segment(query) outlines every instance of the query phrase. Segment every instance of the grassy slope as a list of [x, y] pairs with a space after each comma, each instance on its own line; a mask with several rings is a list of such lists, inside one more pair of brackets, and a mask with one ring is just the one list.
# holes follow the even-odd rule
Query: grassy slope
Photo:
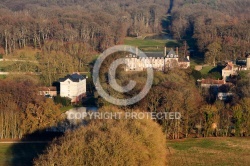
[[250, 162], [250, 138], [206, 138], [202, 139], [189, 139], [177, 141], [168, 141], [167, 145], [168, 151], [168, 166], [185, 165], [204, 165], [208, 166], [217, 165], [217, 166], [236, 165], [247, 166]]
[[[190, 139], [180, 140], [168, 141], [167, 145], [168, 153], [168, 166], [184, 165], [188, 165], [213, 166], [211, 165], [224, 166], [228, 165], [232, 166], [235, 165], [244, 166], [248, 166], [250, 162], [250, 138], [204, 138], [200, 139]], [[37, 154], [41, 153], [44, 148], [46, 144], [0, 144], [0, 165], [18, 165], [31, 164], [32, 160]]]
[[8, 76], [4, 75], [0, 75], [0, 80], [3, 79], [4, 79]]
[[179, 44], [177, 42], [173, 40], [167, 40], [163, 39], [165, 40], [155, 39], [143, 39], [127, 37], [124, 41], [124, 44], [133, 46], [138, 47], [144, 51], [163, 51], [165, 46], [170, 47], [177, 47], [175, 46]]
[[163, 40], [147, 39], [143, 39], [131, 38], [129, 37], [125, 39], [125, 44], [135, 46], [141, 47], [144, 46], [165, 46], [165, 43], [169, 40]]
[[44, 143], [40, 143], [38, 144], [0, 144], [0, 165], [2, 166], [21, 165], [19, 166], [28, 165], [26, 166], [32, 165], [33, 158], [34, 158], [43, 151], [46, 146], [46, 144]]
[[41, 52], [40, 50], [36, 49], [35, 49], [32, 47], [25, 47], [25, 48], [18, 50], [17, 50], [13, 53], [10, 55], [5, 56], [4, 54], [4, 58], [9, 59], [13, 59], [28, 60], [32, 61], [33, 59], [33, 61], [37, 60], [36, 57], [37, 54]]
[[64, 113], [69, 110], [75, 107], [71, 105], [69, 106], [63, 107], [62, 106], [61, 111]]
[[201, 74], [204, 75], [208, 74], [210, 70], [211, 70], [215, 67], [211, 66], [203, 66], [202, 70], [200, 70]]

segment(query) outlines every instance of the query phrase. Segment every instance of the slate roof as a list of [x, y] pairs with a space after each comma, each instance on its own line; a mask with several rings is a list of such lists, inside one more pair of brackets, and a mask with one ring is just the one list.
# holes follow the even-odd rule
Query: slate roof
[[[164, 58], [164, 52], [145, 52], [146, 56], [149, 57], [160, 58]], [[178, 58], [178, 54], [177, 56], [175, 52], [172, 48], [167, 55], [166, 57], [168, 58]], [[172, 53], [172, 57], [171, 56]]]
[[167, 55], [171, 55], [171, 54], [175, 55], [176, 54], [174, 50], [172, 48]]
[[[164, 53], [165, 52], [143, 52], [145, 53], [147, 57], [160, 58], [164, 58]], [[172, 48], [168, 53], [166, 57], [165, 58], [178, 58], [178, 54], [177, 56], [175, 52]], [[144, 57], [139, 55], [138, 55], [135, 57], [139, 58], [140, 57]], [[190, 60], [186, 59], [187, 62], [190, 62], [188, 61]]]
[[168, 53], [166, 57], [167, 58], [178, 58], [178, 54], [177, 56], [175, 52], [172, 48]]
[[164, 58], [164, 56], [163, 52], [145, 52], [145, 53], [147, 57], [151, 57], [158, 58], [159, 57], [160, 58]]
[[236, 65], [245, 66], [247, 65], [247, 60], [245, 59], [237, 59], [236, 61]]
[[74, 82], [78, 82], [82, 80], [86, 79], [86, 75], [82, 75], [75, 73], [74, 74], [65, 76], [64, 78], [60, 78], [59, 81], [59, 82], [63, 82], [68, 79], [69, 79]]

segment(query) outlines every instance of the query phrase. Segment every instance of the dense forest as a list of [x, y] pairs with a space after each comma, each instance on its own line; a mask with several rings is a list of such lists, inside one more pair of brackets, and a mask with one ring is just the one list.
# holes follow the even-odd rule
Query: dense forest
[[[81, 43], [80, 49], [89, 54], [93, 51], [101, 51], [113, 45], [122, 43], [125, 36], [134, 36], [136, 37], [147, 34], [159, 34], [166, 32], [182, 43], [187, 39], [189, 46], [200, 51], [201, 55], [205, 55], [205, 62], [215, 64], [219, 61], [227, 59], [234, 60], [238, 57], [243, 57], [249, 51], [250, 39], [250, 18], [249, 14], [250, 2], [247, 0], [241, 0], [237, 1], [231, 0], [172, 0], [168, 1], [158, 0], [139, 0], [135, 1], [129, 0], [122, 1], [108, 0], [104, 1], [76, 0], [46, 0], [42, 1], [38, 0], [34, 1], [28, 0], [19, 1], [1, 0], [0, 11], [0, 44], [2, 48], [1, 52], [7, 55], [12, 53], [27, 46], [37, 49], [41, 49], [45, 47], [50, 50], [58, 50], [67, 47], [67, 44]], [[82, 52], [73, 52], [80, 55], [73, 59], [80, 59]]]
[[0, 37], [1, 45], [4, 49], [6, 55], [12, 53], [14, 50], [22, 48], [26, 46], [31, 46], [35, 48], [42, 48], [48, 41], [71, 42], [79, 42], [88, 44], [93, 50], [102, 50], [115, 44], [122, 43], [124, 37], [128, 35], [133, 36], [139, 36], [145, 33], [157, 33], [161, 32], [161, 18], [166, 13], [168, 2], [161, 0], [152, 1], [154, 0], [134, 1], [130, 0], [122, 1], [111, 0], [103, 1], [81, 0], [67, 0], [63, 1], [59, 0], [35, 1], [31, 0], [19, 1], [1, 1], [0, 15]]
[[[53, 81], [58, 79], [58, 75], [76, 71], [80, 71], [89, 72], [88, 64], [91, 63], [98, 53], [111, 46], [123, 43], [126, 36], [138, 37], [150, 34], [171, 36], [178, 41], [181, 45], [186, 42], [190, 50], [194, 50], [196, 57], [201, 58], [206, 63], [215, 65], [219, 62], [227, 60], [235, 60], [238, 58], [243, 57], [250, 52], [250, 18], [249, 14], [250, 2], [247, 0], [241, 0], [237, 1], [229, 0], [222, 1], [216, 0], [168, 0], [170, 1], [156, 0], [119, 1], [111, 0], [103, 1], [77, 0], [73, 1], [69, 0], [61, 1], [37, 1], [26, 0], [20, 1], [2, 1], [0, 7], [0, 54], [5, 54], [7, 58], [17, 54], [18, 50], [23, 50], [19, 55], [22, 57], [28, 57], [33, 56], [35, 60], [38, 60], [39, 64], [31, 64], [17, 63], [9, 68], [11, 72], [14, 68], [22, 72], [40, 72], [43, 83], [47, 85], [51, 85]], [[28, 46], [34, 52], [27, 51]]]
[[37, 82], [33, 79], [28, 77], [24, 78], [19, 76], [17, 77], [0, 81], [0, 139], [11, 138], [23, 138], [27, 134], [33, 133], [38, 130], [42, 130], [48, 127], [56, 124], [61, 119], [60, 116], [61, 115], [60, 106], [55, 104], [52, 100], [47, 100], [43, 97], [38, 95], [37, 86], [38, 88]]
[[189, 44], [194, 47], [199, 49], [200, 53], [205, 54], [205, 62], [210, 63], [215, 65], [218, 61], [227, 60], [234, 60], [238, 57], [244, 57], [247, 52], [250, 52], [249, 47], [250, 49], [250, 1], [246, 0], [222, 0], [224, 1], [216, 0], [175, 0], [174, 7], [172, 11], [172, 23], [170, 28], [176, 39], [181, 40], [189, 40]]

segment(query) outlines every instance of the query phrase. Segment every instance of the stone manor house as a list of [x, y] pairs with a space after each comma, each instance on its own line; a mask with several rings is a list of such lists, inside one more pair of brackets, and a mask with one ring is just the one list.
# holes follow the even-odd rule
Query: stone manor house
[[63, 78], [61, 78], [59, 79], [60, 85], [60, 96], [63, 97], [67, 97], [71, 99], [71, 102], [80, 102], [82, 99], [86, 94], [86, 82], [87, 76], [85, 75], [81, 75], [78, 73], [73, 73], [75, 74], [68, 75]]
[[86, 83], [86, 79], [89, 78], [85, 75], [81, 75], [80, 73], [74, 73], [68, 75], [63, 78], [59, 78], [58, 82], [60, 86], [56, 85], [51, 87], [41, 87], [40, 86], [38, 95], [40, 95], [44, 96], [48, 98], [51, 98], [56, 96], [59, 95], [62, 97], [66, 97], [70, 99], [72, 103], [77, 103], [82, 101], [82, 98], [86, 96], [86, 87], [87, 87]]
[[186, 68], [190, 67], [190, 61], [189, 56], [183, 57], [185, 58], [180, 58], [178, 54], [178, 48], [176, 48], [176, 53], [172, 48], [167, 54], [167, 50], [165, 46], [164, 52], [147, 52], [145, 53], [147, 57], [143, 57], [138, 54], [138, 49], [136, 50], [136, 54], [130, 54], [126, 56], [125, 61], [126, 66], [125, 71], [142, 71], [148, 68], [153, 68], [154, 70], [163, 71], [166, 69], [176, 68], [177, 67], [182, 68]]

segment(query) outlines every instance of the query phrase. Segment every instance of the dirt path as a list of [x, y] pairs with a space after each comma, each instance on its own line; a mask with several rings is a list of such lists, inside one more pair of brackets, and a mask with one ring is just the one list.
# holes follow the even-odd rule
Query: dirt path
[[0, 61], [4, 61], [13, 62], [25, 62], [38, 63], [38, 61], [29, 60], [25, 60], [13, 59], [0, 59]]
[[9, 74], [18, 75], [41, 75], [41, 73], [31, 72], [0, 72], [0, 75], [11, 75]]
[[41, 144], [51, 142], [49, 141], [3, 141], [1, 142], [0, 140], [0, 144]]

